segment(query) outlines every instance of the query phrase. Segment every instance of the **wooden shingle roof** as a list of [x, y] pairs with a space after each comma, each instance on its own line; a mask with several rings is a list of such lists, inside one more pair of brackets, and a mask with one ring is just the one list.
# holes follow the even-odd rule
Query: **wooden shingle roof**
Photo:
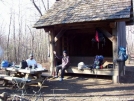
[[129, 19], [130, 17], [130, 10], [132, 6], [131, 5], [131, 0], [59, 0], [61, 1], [57, 1], [50, 10], [49, 10], [36, 22], [34, 26], [35, 28], [49, 26], [60, 24], [74, 23], [77, 22], [96, 21], [104, 20], [119, 19]]

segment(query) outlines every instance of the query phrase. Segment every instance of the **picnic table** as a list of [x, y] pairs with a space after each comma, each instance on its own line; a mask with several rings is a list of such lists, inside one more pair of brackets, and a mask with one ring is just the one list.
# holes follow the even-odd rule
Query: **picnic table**
[[38, 69], [39, 68], [33, 69], [26, 69], [28, 68], [24, 69], [13, 67], [8, 67], [10, 68], [5, 68], [6, 74], [8, 77], [9, 78], [6, 77], [4, 81], [3, 85], [7, 85], [8, 81], [10, 81], [9, 77], [10, 79], [12, 77], [13, 78], [14, 77], [22, 79], [25, 78], [26, 80], [30, 80], [32, 81], [27, 83], [29, 84], [38, 83], [38, 84], [40, 87], [42, 83], [40, 82], [42, 82], [44, 78], [41, 76], [43, 72], [48, 72], [48, 70], [44, 68], [40, 69], [42, 68]]

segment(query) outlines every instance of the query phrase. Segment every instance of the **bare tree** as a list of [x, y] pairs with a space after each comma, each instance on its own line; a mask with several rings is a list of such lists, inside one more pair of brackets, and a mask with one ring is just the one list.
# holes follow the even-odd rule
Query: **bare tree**
[[[35, 57], [39, 63], [41, 63], [47, 61], [47, 55], [49, 47], [48, 40], [48, 34], [43, 34], [45, 33], [44, 30], [37, 30], [30, 27], [34, 24], [32, 22], [28, 23], [27, 24], [28, 19], [23, 16], [25, 13], [23, 15], [23, 12], [21, 8], [23, 8], [21, 5], [22, 2], [19, 0], [18, 6], [18, 10], [14, 11], [16, 10], [13, 11], [14, 7], [14, 2], [12, 2], [10, 14], [9, 18], [10, 16], [8, 27], [8, 33], [6, 34], [2, 34], [7, 32], [5, 27], [6, 25], [4, 21], [2, 22], [1, 20], [0, 25], [0, 46], [3, 50], [3, 56], [4, 56], [10, 61], [14, 61], [18, 63], [23, 59], [26, 59], [31, 52], [33, 52], [35, 56]], [[38, 12], [35, 13], [37, 13], [36, 15], [37, 17], [37, 14], [40, 16], [44, 13], [41, 12], [46, 11], [46, 9], [47, 9], [45, 5], [46, 5], [44, 0], [40, 0], [41, 6], [41, 7], [37, 4], [39, 3], [34, 1], [36, 0], [31, 0], [32, 2], [32, 3], [37, 10]], [[29, 20], [34, 20], [34, 18], [33, 18]], [[4, 2], [2, 1], [0, 1], [0, 2]], [[36, 16], [34, 15], [33, 15], [34, 17]], [[11, 0], [13, 1], [15, 0]], [[5, 4], [6, 6], [6, 3]], [[38, 13], [39, 12], [39, 15]]]
[[31, 42], [32, 48], [31, 53], [33, 53], [34, 45], [34, 35], [31, 30], [29, 26], [27, 26], [30, 32], [32, 39], [32, 44]]
[[16, 52], [17, 54], [16, 49], [16, 37], [15, 28], [16, 30], [15, 21], [15, 12], [14, 10], [14, 14], [13, 25], [13, 38], [14, 50], [14, 55], [13, 53], [15, 62], [17, 62], [17, 57]]
[[11, 26], [12, 18], [12, 14], [11, 12], [10, 18], [9, 29], [7, 41], [7, 59], [9, 59], [9, 43], [11, 31]]

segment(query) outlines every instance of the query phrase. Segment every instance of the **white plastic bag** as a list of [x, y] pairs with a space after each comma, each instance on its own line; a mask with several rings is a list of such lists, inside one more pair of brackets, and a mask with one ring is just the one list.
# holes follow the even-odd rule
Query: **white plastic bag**
[[85, 66], [84, 62], [80, 62], [79, 64], [78, 62], [78, 70], [80, 70], [84, 68], [85, 68]]

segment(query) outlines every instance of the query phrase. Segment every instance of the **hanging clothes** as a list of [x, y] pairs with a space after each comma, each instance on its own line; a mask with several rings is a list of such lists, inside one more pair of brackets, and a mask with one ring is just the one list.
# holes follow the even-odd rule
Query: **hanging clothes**
[[103, 48], [105, 44], [105, 39], [103, 34], [97, 27], [96, 29], [95, 38], [94, 38], [91, 40], [93, 45], [96, 41], [97, 43], [98, 50], [100, 47], [100, 42], [102, 46], [102, 48]]

